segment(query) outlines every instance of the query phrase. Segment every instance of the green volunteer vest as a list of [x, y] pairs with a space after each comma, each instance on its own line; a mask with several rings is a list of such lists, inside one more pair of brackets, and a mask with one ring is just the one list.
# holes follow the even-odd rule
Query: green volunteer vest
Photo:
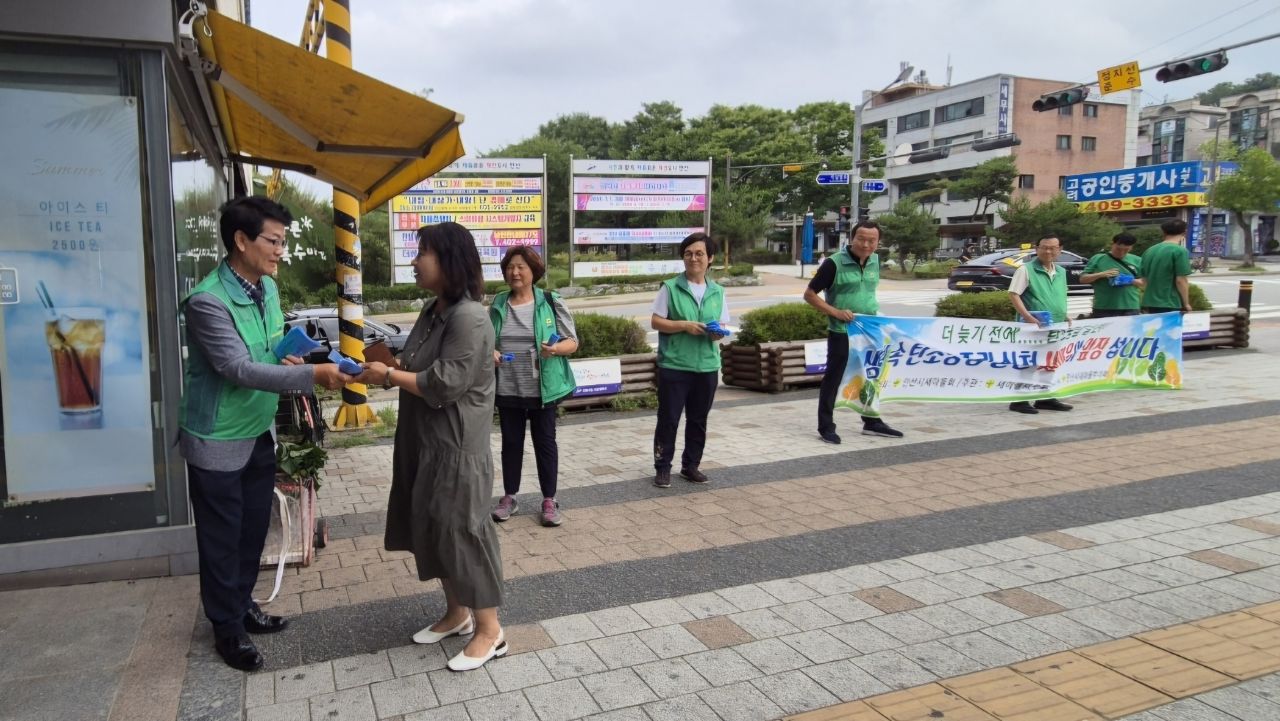
[[[1094, 289], [1093, 308], [1097, 310], [1139, 310], [1140, 291], [1135, 285], [1121, 286], [1112, 286], [1107, 278], [1092, 283]], [[1108, 252], [1095, 254], [1088, 262], [1082, 273], [1095, 273], [1115, 269], [1122, 273], [1141, 277], [1141, 259], [1137, 256], [1127, 253], [1122, 262]]]
[[[659, 334], [658, 366], [666, 369], [696, 372], [718, 372], [721, 366], [719, 346], [709, 335], [696, 336], [689, 333]], [[722, 287], [709, 278], [704, 279], [707, 287], [700, 307], [692, 294], [686, 276], [682, 273], [664, 282], [668, 295], [668, 319], [706, 323], [720, 319], [724, 305], [724, 292]]]
[[[879, 259], [877, 254], [873, 253], [868, 257], [865, 267], [861, 266], [847, 249], [835, 254], [832, 258], [836, 268], [836, 275], [831, 287], [824, 292], [826, 302], [839, 310], [849, 310], [859, 315], [876, 315], [878, 311], [878, 303], [876, 293], [879, 277]], [[828, 322], [829, 331], [847, 335], [847, 324], [831, 317]]]
[[[278, 406], [279, 394], [237, 386], [229, 382], [215, 371], [196, 344], [189, 344], [184, 379], [184, 391], [180, 407], [180, 427], [194, 436], [209, 440], [234, 440], [255, 438], [271, 428]], [[283, 334], [284, 321], [274, 280], [268, 276], [263, 277], [265, 319], [243, 289], [225, 261], [204, 278], [182, 302], [183, 309], [191, 297], [200, 293], [209, 293], [222, 302], [229, 310], [237, 332], [244, 341], [254, 362], [279, 364], [272, 350]]]
[[[541, 399], [544, 405], [561, 399], [572, 393], [576, 387], [569, 359], [563, 355], [540, 359], [539, 374]], [[536, 287], [532, 290], [534, 294], [534, 326], [536, 341], [539, 346], [547, 342], [551, 335], [556, 332], [555, 314], [550, 301], [560, 297], [553, 293], [548, 295], [544, 290]], [[496, 338], [500, 338], [502, 327], [505, 321], [510, 291], [503, 291], [495, 297], [490, 307], [490, 315]]]
[[1037, 258], [1027, 264], [1028, 288], [1020, 295], [1028, 311], [1050, 311], [1052, 323], [1063, 322], [1067, 319], [1067, 303], [1068, 293], [1067, 270], [1061, 266], [1057, 266], [1054, 277], [1050, 278], [1047, 272]]

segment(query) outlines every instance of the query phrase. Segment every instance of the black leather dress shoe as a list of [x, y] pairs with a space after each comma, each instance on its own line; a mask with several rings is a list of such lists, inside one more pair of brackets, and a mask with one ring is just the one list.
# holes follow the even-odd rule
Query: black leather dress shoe
[[1056, 399], [1047, 399], [1034, 402], [1034, 407], [1037, 409], [1059, 411], [1071, 411], [1073, 406]]
[[267, 614], [257, 607], [253, 607], [246, 614], [243, 620], [244, 628], [250, 633], [263, 634], [280, 632], [288, 627], [289, 621], [284, 617]]
[[215, 648], [228, 666], [243, 671], [256, 671], [262, 667], [264, 660], [253, 641], [245, 634], [215, 639]]

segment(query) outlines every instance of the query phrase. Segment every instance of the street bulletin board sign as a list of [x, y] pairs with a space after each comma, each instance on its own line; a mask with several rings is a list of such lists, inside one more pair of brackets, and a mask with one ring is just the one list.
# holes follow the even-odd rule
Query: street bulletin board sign
[[539, 254], [545, 255], [546, 219], [546, 163], [544, 158], [522, 159], [500, 158], [463, 158], [446, 167], [441, 173], [414, 186], [389, 202], [393, 281], [398, 284], [413, 283], [412, 263], [418, 249], [416, 230], [423, 226], [454, 221], [468, 228], [474, 237], [483, 267], [485, 280], [503, 280], [499, 264], [508, 246], [520, 245], [533, 247]]
[[[691, 233], [710, 231], [710, 161], [580, 160], [571, 158], [570, 252], [572, 277], [678, 272], [684, 267], [680, 261], [633, 261], [581, 262], [574, 258], [581, 246], [627, 246], [641, 244], [678, 244]], [[656, 218], [651, 227], [577, 227], [579, 213], [599, 213], [643, 213], [645, 218]], [[657, 227], [656, 215], [668, 212], [701, 212], [703, 217], [701, 227]]]

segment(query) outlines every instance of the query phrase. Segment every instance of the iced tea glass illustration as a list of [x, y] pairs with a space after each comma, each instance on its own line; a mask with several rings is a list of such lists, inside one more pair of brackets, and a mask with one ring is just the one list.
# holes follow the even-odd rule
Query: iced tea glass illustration
[[102, 308], [58, 308], [58, 319], [46, 321], [46, 339], [50, 349], [60, 411], [65, 414], [78, 414], [100, 412], [102, 407], [102, 384], [101, 359], [105, 338], [105, 314]]

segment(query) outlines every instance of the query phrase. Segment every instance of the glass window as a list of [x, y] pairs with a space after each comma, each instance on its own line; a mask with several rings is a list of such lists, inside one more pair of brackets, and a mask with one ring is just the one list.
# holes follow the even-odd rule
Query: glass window
[[905, 198], [910, 196], [927, 188], [931, 179], [926, 178], [904, 182], [898, 184], [899, 198]]
[[902, 132], [929, 126], [929, 110], [924, 110], [918, 112], [900, 116], [897, 122], [897, 128], [898, 132]]
[[1090, 118], [1098, 118], [1098, 105], [1089, 103], [1083, 104], [1083, 117]]
[[1072, 116], [1074, 105], [1066, 105], [1058, 107], [1058, 114], [1061, 116]]
[[182, 118], [177, 99], [170, 95], [169, 112], [170, 159], [172, 178], [178, 286], [178, 295], [184, 298], [200, 280], [214, 269], [224, 253], [218, 230], [218, 209], [226, 199], [226, 185], [220, 171], [209, 162]]
[[984, 115], [984, 97], [979, 97], [940, 107], [935, 110], [935, 124], [949, 122], [966, 118]]
[[1086, 136], [1082, 136], [1081, 143], [1081, 151], [1096, 151], [1097, 140], [1096, 137]]
[[1183, 161], [1185, 135], [1185, 118], [1161, 120], [1153, 124], [1153, 129], [1151, 161], [1155, 164]]
[[1071, 135], [1058, 135], [1056, 141], [1056, 146], [1058, 150], [1071, 150]]
[[9, 233], [0, 251], [0, 263], [17, 279], [18, 302], [1, 305], [0, 405], [0, 543], [129, 530], [163, 525], [167, 516], [167, 493], [153, 427], [153, 390], [158, 384], [156, 325], [153, 321], [152, 231], [143, 147], [143, 67], [159, 69], [159, 53], [0, 42], [0, 158], [0, 193], [5, 200], [0, 220]]
[[1018, 175], [1018, 188], [1025, 189], [1034, 189], [1034, 175], [1025, 175]]
[[1060, 175], [1058, 178], [1058, 188], [1061, 190], [1065, 190], [1068, 176], [1064, 175]]
[[930, 142], [928, 140], [914, 143], [913, 142], [911, 147], [913, 151], [923, 150], [930, 146]]

